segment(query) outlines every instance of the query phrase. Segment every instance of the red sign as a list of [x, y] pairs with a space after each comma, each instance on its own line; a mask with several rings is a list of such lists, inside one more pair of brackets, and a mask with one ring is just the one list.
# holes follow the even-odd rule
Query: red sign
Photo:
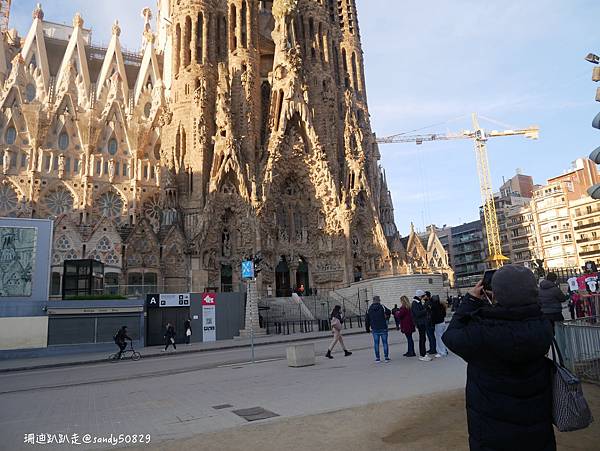
[[214, 293], [203, 293], [202, 296], [202, 305], [205, 306], [214, 306], [216, 303], [216, 294]]

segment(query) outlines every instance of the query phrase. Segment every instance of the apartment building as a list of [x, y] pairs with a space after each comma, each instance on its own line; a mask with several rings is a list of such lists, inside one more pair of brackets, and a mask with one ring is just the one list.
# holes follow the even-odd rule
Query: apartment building
[[530, 203], [524, 205], [516, 205], [509, 208], [507, 212], [507, 233], [510, 250], [509, 259], [510, 257], [510, 263], [525, 266], [530, 268], [534, 268], [534, 263], [538, 256], [536, 251], [537, 247], [537, 239], [536, 228]]
[[451, 228], [451, 232], [452, 266], [455, 272], [455, 278], [457, 286], [469, 286], [473, 285], [480, 279], [482, 274], [489, 266], [486, 260], [486, 248], [483, 233], [483, 229], [481, 220], [475, 221]]
[[586, 191], [589, 186], [599, 182], [600, 178], [595, 163], [588, 159], [581, 158], [576, 160], [570, 170], [559, 176], [549, 179], [547, 185], [534, 191], [531, 206], [537, 235], [536, 252], [544, 261], [547, 268], [558, 268], [577, 267], [582, 265], [582, 260], [587, 262], [586, 255], [578, 255], [578, 249], [577, 244], [581, 244], [581, 250], [586, 245], [586, 252], [591, 252], [590, 245], [585, 242], [576, 243], [576, 233], [575, 226], [579, 235], [589, 228], [591, 233], [595, 220], [592, 216], [580, 219], [581, 225], [574, 224], [573, 220], [577, 221], [577, 207], [582, 217], [584, 210], [587, 214], [587, 205], [583, 200], [588, 197]]
[[[494, 198], [500, 241], [503, 255], [508, 258], [510, 262], [520, 261], [524, 259], [525, 255], [522, 250], [522, 240], [515, 241], [513, 238], [518, 237], [522, 231], [514, 231], [521, 227], [516, 227], [513, 221], [518, 218], [517, 211], [528, 206], [531, 200], [533, 190], [539, 187], [535, 185], [531, 176], [522, 174], [521, 170], [517, 169], [516, 174], [512, 178], [505, 180], [499, 191], [494, 194]], [[483, 224], [485, 225], [483, 214], [483, 210], [480, 206], [480, 217]], [[484, 242], [487, 243], [487, 234], [484, 226]], [[516, 245], [520, 256], [516, 255], [513, 245]]]
[[579, 265], [582, 266], [589, 261], [593, 261], [600, 265], [600, 201], [595, 200], [588, 196], [574, 201], [570, 203], [570, 211], [573, 223], [577, 252], [579, 259]]

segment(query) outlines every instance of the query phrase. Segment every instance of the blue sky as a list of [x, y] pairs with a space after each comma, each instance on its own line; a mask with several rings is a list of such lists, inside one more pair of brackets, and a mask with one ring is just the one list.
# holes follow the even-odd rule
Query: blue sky
[[[600, 2], [592, 0], [518, 0], [490, 1], [470, 0], [356, 0], [365, 57], [367, 88], [373, 129], [380, 137], [438, 124], [419, 133], [459, 131], [470, 127], [470, 112], [476, 112], [513, 128], [535, 124], [541, 127], [540, 141], [530, 141], [520, 137], [490, 139], [488, 149], [494, 189], [520, 168], [538, 183], [563, 172], [576, 157], [585, 156], [600, 143], [600, 133], [591, 128], [591, 120], [600, 108], [594, 100], [596, 85], [591, 80], [591, 65], [582, 59], [590, 51], [600, 54]], [[411, 220], [420, 230], [429, 223], [454, 225], [478, 218], [479, 192], [473, 144], [467, 140], [423, 144], [422, 146], [403, 144], [381, 146], [382, 159], [395, 205], [396, 222], [402, 234], [407, 234]], [[112, 21], [117, 17], [122, 25], [122, 41], [130, 49], [140, 46], [142, 23], [140, 12], [145, 5], [155, 8], [155, 0], [46, 0], [43, 4], [46, 20], [70, 23], [75, 12], [80, 11], [93, 32], [94, 42], [109, 42]], [[35, 0], [13, 1], [11, 25], [24, 34], [30, 25]], [[500, 125], [481, 120], [484, 128], [501, 129]]]

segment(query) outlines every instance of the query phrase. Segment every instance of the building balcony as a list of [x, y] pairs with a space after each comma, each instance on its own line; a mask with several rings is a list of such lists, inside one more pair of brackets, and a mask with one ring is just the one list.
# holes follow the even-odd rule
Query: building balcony
[[597, 250], [592, 250], [584, 252], [580, 252], [579, 254], [581, 257], [585, 257], [593, 255], [599, 255], [600, 257], [600, 249], [595, 249]]
[[574, 227], [574, 230], [578, 231], [579, 230], [583, 230], [588, 229], [594, 227], [599, 227], [600, 225], [600, 221], [596, 222], [595, 222], [587, 224], [582, 224], [584, 225]]

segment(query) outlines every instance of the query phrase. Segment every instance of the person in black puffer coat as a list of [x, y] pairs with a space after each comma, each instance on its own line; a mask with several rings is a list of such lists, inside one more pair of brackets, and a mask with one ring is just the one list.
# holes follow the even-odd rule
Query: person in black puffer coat
[[539, 302], [543, 315], [550, 320], [553, 326], [556, 321], [565, 321], [562, 312], [562, 303], [566, 301], [568, 298], [562, 291], [556, 282], [559, 279], [555, 273], [550, 272], [540, 284], [539, 297]]
[[465, 297], [442, 338], [447, 347], [467, 362], [466, 404], [470, 451], [556, 451], [556, 446], [552, 422], [552, 394], [551, 361], [545, 357], [552, 343], [552, 330], [550, 322], [543, 316], [538, 303], [538, 291], [535, 275], [527, 268], [507, 264], [495, 273], [492, 280], [492, 298], [495, 305], [483, 300], [487, 295], [481, 282]]

